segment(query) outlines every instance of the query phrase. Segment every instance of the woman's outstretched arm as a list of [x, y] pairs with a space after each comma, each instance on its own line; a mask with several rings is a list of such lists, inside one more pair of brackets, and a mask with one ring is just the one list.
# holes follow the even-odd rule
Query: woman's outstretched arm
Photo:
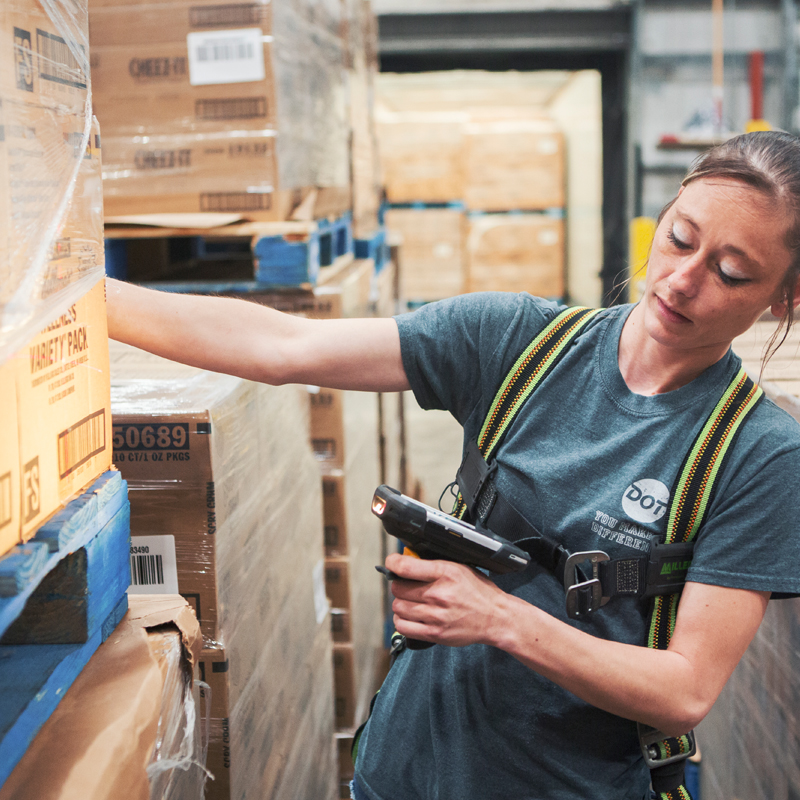
[[107, 284], [109, 336], [171, 360], [270, 384], [305, 383], [337, 388], [371, 391], [402, 391], [409, 388], [401, 358], [399, 334], [395, 320], [387, 318], [312, 320], [283, 313], [259, 304], [231, 298], [185, 295], [162, 292], [108, 279]]

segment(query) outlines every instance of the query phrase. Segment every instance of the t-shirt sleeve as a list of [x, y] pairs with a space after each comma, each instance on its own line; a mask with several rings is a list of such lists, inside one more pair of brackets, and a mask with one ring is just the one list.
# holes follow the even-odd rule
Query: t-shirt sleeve
[[448, 410], [462, 425], [485, 393], [494, 393], [515, 359], [537, 332], [553, 319], [558, 310], [558, 305], [524, 294], [500, 293], [473, 293], [428, 304], [414, 312], [395, 317], [399, 329], [403, 365], [415, 397], [422, 408]]
[[737, 463], [729, 465], [732, 473], [712, 503], [707, 520], [700, 530], [687, 580], [735, 588], [774, 592], [775, 597], [800, 595], [800, 525], [797, 518], [797, 500], [800, 481], [800, 427], [786, 415], [777, 421], [773, 414], [770, 435], [753, 445], [740, 448], [740, 442], [736, 443]]

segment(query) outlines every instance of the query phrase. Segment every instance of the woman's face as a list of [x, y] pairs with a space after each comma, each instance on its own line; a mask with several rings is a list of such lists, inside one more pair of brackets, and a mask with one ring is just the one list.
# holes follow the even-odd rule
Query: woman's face
[[773, 307], [773, 313], [781, 313], [781, 284], [790, 262], [790, 255], [784, 243], [788, 221], [783, 209], [766, 195], [739, 181], [725, 178], [711, 178], [693, 181], [684, 188], [657, 228], [649, 261], [643, 305], [645, 330], [659, 344], [684, 351], [705, 352], [717, 358], [722, 356], [734, 338], [749, 328], [767, 308]]

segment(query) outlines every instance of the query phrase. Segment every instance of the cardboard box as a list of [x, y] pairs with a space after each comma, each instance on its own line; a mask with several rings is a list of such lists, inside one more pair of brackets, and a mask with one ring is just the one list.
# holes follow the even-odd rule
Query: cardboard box
[[[342, 213], [350, 207], [350, 168], [343, 44], [340, 29], [340, 4], [284, 1], [268, 3], [202, 2], [194, 3], [104, 3], [91, 11], [93, 93], [96, 112], [110, 141], [121, 136], [138, 151], [137, 141], [146, 136], [155, 151], [192, 151], [190, 159], [198, 164], [209, 137], [280, 135], [269, 155], [270, 167], [265, 171], [260, 164], [217, 160], [223, 167], [202, 173], [200, 186], [187, 182], [186, 170], [164, 173], [161, 182], [155, 173], [140, 174], [131, 158], [122, 156], [123, 144], [113, 145], [115, 169], [105, 169], [108, 216], [207, 211], [235, 213], [257, 220], [285, 220], [313, 187], [321, 189], [314, 214]], [[181, 134], [190, 137], [177, 145], [161, 139]], [[237, 145], [212, 141], [213, 148]]]
[[251, 136], [217, 135], [198, 138], [192, 135], [152, 137], [144, 144], [129, 137], [104, 136], [104, 192], [109, 202], [124, 201], [130, 196], [145, 196], [151, 194], [191, 197], [198, 211], [236, 210], [237, 205], [249, 208], [271, 207], [273, 191], [276, 184], [275, 143], [274, 131], [269, 130]]
[[334, 735], [334, 740], [336, 744], [338, 760], [339, 777], [341, 781], [351, 781], [354, 775], [354, 766], [352, 756], [352, 748], [354, 736], [354, 731], [337, 731]]
[[470, 216], [467, 244], [468, 272], [467, 289], [472, 292], [489, 291], [529, 292], [534, 295], [550, 298], [560, 298], [564, 296], [565, 280], [564, 221], [541, 214], [487, 214]]
[[192, 83], [190, 56], [185, 35], [166, 43], [148, 42], [111, 46], [92, 42], [92, 71], [95, 112], [105, 131], [114, 136], [144, 134], [156, 136], [197, 133], [220, 134], [226, 131], [257, 131], [274, 127], [277, 121], [270, 44], [262, 44], [260, 79], [224, 84]]
[[258, 663], [253, 665], [243, 686], [237, 675], [237, 654], [226, 649], [205, 649], [200, 656], [200, 678], [209, 685], [211, 696], [211, 719], [207, 766], [216, 779], [206, 786], [207, 800], [228, 800], [232, 797], [254, 796], [281, 797], [292, 787], [297, 796], [331, 798], [336, 782], [335, 753], [331, 736], [333, 728], [333, 682], [330, 670], [332, 650], [326, 619], [317, 627], [303, 628], [301, 637], [296, 636], [299, 614], [288, 607], [275, 626], [262, 637], [262, 653]]
[[350, 563], [347, 557], [325, 558], [325, 582], [326, 592], [332, 608], [343, 609], [351, 609]]
[[[114, 343], [112, 347], [112, 408], [114, 415], [114, 461], [129, 485], [133, 545], [139, 536], [171, 538], [176, 561], [175, 574], [179, 591], [195, 607], [206, 645], [237, 646], [240, 657], [255, 658], [261, 642], [246, 631], [271, 625], [298, 575], [279, 566], [288, 563], [309, 576], [321, 557], [322, 504], [317, 465], [310, 452], [304, 392], [296, 387], [272, 387], [190, 368]], [[136, 591], [149, 589], [145, 582]], [[150, 592], [161, 588], [150, 584]]]
[[0, 419], [4, 420], [0, 442], [0, 557], [21, 541], [20, 508], [21, 503], [19, 441], [16, 428], [16, 421], [18, 417], [16, 385], [16, 376], [11, 368], [0, 368]]
[[[40, 525], [70, 497], [80, 491], [111, 465], [111, 421], [109, 403], [108, 337], [106, 324], [104, 283], [101, 282], [30, 342], [28, 346], [0, 368], [0, 384], [15, 387], [17, 414], [4, 420], [0, 460], [12, 474], [4, 481], [7, 488], [20, 487], [19, 523], [14, 523], [14, 507], [12, 503], [10, 523], [5, 524], [4, 541], [10, 541], [13, 526], [23, 541], [33, 535]], [[6, 407], [11, 408], [11, 400], [6, 397]]]
[[338, 608], [331, 608], [331, 628], [332, 638], [335, 643], [347, 643], [352, 642], [352, 634], [351, 613], [348, 609]]
[[67, 114], [80, 114], [84, 112], [88, 89], [88, 59], [78, 60], [73, 49], [82, 49], [87, 36], [85, 12], [85, 4], [76, 4], [61, 20], [62, 24], [56, 25], [39, 2], [32, 1], [7, 5], [0, 9], [0, 94], [12, 101], [54, 109]]
[[356, 687], [354, 649], [352, 644], [334, 644], [333, 649], [334, 703], [334, 720], [337, 728], [350, 728], [354, 726], [356, 721]]
[[311, 438], [312, 448], [317, 459], [332, 467], [344, 467], [345, 461], [344, 394], [342, 390], [314, 387], [309, 390], [309, 395], [311, 406]]
[[226, 3], [219, 0], [174, 0], [164, 3], [155, 3], [150, 0], [133, 1], [107, 0], [92, 0], [89, 18], [90, 36], [92, 41], [107, 46], [130, 46], [136, 44], [159, 44], [185, 42], [187, 34], [194, 31], [249, 28], [258, 26], [265, 35], [272, 32], [272, 9], [270, 3], [258, 2]]
[[346, 511], [345, 474], [340, 470], [336, 470], [322, 475], [324, 538], [325, 554], [332, 557], [348, 555], [348, 536]]
[[386, 190], [386, 199], [392, 203], [399, 203], [419, 201], [430, 203], [460, 200], [464, 194], [464, 181], [461, 151], [464, 143], [464, 115], [459, 113], [399, 114], [377, 109], [376, 124], [380, 146], [381, 167]]
[[[155, 790], [168, 778], [174, 796], [201, 797], [205, 776], [201, 770], [203, 734], [199, 721], [203, 709], [195, 709], [191, 681], [201, 641], [196, 621], [181, 598], [170, 596], [132, 598], [127, 614], [105, 642], [99, 647], [64, 696], [0, 790], [2, 800], [118, 800], [148, 800], [152, 796], [165, 797]], [[171, 760], [182, 767], [174, 770], [148, 770], [158, 757], [161, 768]]]
[[[77, 299], [104, 277], [103, 206], [99, 130], [95, 122], [87, 132], [83, 115], [9, 100], [0, 96], [0, 114], [3, 118], [4, 141], [0, 142], [0, 313], [4, 324], [0, 328], [0, 364], [22, 347], [71, 302]], [[6, 318], [7, 306], [13, 299], [18, 304], [24, 296], [26, 313], [21, 315], [19, 306]]]
[[466, 216], [463, 208], [388, 209], [385, 216], [387, 230], [402, 237], [400, 252], [401, 265], [400, 276], [400, 296], [403, 300], [420, 301], [432, 301], [456, 295], [465, 291], [466, 277], [466, 256], [465, 252]]
[[501, 120], [482, 122], [471, 122], [466, 128], [464, 153], [464, 200], [470, 210], [495, 211], [520, 210], [539, 210], [564, 207], [565, 203], [564, 138], [553, 122], [545, 120]]

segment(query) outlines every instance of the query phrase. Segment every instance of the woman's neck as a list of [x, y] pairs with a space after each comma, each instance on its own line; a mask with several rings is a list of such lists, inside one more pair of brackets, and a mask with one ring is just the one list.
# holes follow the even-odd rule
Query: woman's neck
[[619, 342], [618, 365], [624, 381], [631, 392], [645, 396], [660, 394], [678, 389], [692, 381], [723, 356], [725, 352], [710, 352], [703, 348], [680, 350], [662, 345], [649, 336], [644, 325], [641, 305], [637, 305], [631, 312], [623, 327]]

